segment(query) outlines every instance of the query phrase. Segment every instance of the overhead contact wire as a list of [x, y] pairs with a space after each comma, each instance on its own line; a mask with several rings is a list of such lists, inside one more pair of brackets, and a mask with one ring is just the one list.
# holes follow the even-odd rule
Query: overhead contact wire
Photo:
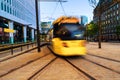
[[57, 2], [55, 7], [51, 15], [52, 18], [53, 16], [54, 15], [58, 5], [58, 2]]
[[60, 4], [65, 16], [66, 16], [66, 13], [62, 4], [61, 0], [59, 0]]

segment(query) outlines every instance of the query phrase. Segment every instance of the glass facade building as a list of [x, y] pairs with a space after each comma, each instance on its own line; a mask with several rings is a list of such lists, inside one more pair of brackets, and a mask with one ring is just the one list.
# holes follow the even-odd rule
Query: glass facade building
[[86, 25], [88, 22], [88, 17], [86, 16], [81, 16], [81, 24]]
[[[27, 40], [32, 41], [34, 41], [34, 33], [36, 32], [34, 32], [36, 28], [36, 21], [35, 0], [0, 0], [0, 39], [1, 43], [7, 43], [22, 42], [26, 42]], [[7, 31], [6, 29], [7, 27]]]
[[19, 23], [24, 25], [24, 24], [28, 25], [26, 24], [32, 24], [34, 29], [35, 27], [36, 20], [35, 22], [36, 19], [35, 14], [35, 1], [33, 0], [0, 0], [0, 16], [2, 16], [3, 17]]

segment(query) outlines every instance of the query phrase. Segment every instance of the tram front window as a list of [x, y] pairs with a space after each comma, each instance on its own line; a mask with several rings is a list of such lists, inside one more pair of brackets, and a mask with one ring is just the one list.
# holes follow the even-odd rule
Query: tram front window
[[63, 24], [61, 25], [59, 30], [57, 32], [58, 36], [63, 40], [77, 40], [84, 39], [84, 30], [82, 26], [78, 24], [73, 24], [67, 23], [69, 24]]

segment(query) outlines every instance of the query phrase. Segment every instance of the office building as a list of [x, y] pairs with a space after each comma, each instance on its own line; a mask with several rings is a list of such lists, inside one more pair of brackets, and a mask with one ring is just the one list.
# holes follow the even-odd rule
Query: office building
[[35, 5], [35, 0], [0, 0], [0, 39], [1, 43], [7, 43], [22, 42], [27, 42], [29, 39], [30, 41], [33, 40], [34, 42], [34, 35], [35, 31], [34, 33], [36, 26], [35, 28], [36, 24], [36, 20]]

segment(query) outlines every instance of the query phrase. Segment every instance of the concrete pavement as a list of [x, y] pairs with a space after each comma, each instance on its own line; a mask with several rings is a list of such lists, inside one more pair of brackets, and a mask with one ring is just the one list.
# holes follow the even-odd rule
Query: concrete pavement
[[[39, 57], [43, 56], [47, 54], [51, 54], [51, 52], [45, 47], [43, 47], [41, 52], [39, 53], [35, 50], [31, 51], [26, 54], [21, 55], [7, 61], [1, 62], [0, 65], [0, 74], [6, 74], [11, 71], [13, 70], [14, 71], [10, 73], [12, 74], [9, 74], [0, 78], [0, 80], [28, 80], [27, 78], [37, 71], [37, 67], [39, 70], [40, 66], [41, 65], [42, 65], [44, 61], [48, 61], [52, 58], [50, 57], [46, 57], [45, 59], [41, 58], [40, 62], [32, 63], [33, 59], [37, 59]], [[54, 65], [55, 68], [53, 68], [52, 64], [49, 66], [52, 66], [46, 69], [45, 70], [43, 75], [40, 75], [44, 78], [43, 79], [49, 80], [62, 80], [61, 75], [65, 74], [67, 76], [63, 76], [63, 79], [68, 80], [74, 80], [76, 77], [76, 80], [84, 80], [85, 79], [80, 78], [81, 76], [78, 75], [78, 72], [75, 71], [74, 72], [72, 67], [68, 66], [68, 62], [66, 65], [65, 61], [57, 59]], [[119, 61], [120, 61], [120, 51], [119, 46], [120, 48], [120, 43], [102, 43], [102, 47], [100, 50], [98, 47], [98, 43], [96, 42], [91, 42], [87, 43], [87, 50], [88, 54], [92, 54], [95, 55], [107, 58], [112, 59]], [[87, 62], [83, 59], [78, 59], [80, 60], [75, 59], [72, 60], [74, 61], [81, 66], [82, 66], [83, 70], [87, 69], [86, 70], [87, 72], [91, 74], [92, 71], [92, 76], [99, 77], [101, 77], [100, 78], [105, 76], [104, 74], [101, 76], [102, 73], [105, 72], [106, 74], [111, 74], [111, 76], [108, 75], [108, 77], [111, 77], [114, 73], [111, 72], [109, 73], [109, 70], [103, 70], [103, 68], [94, 64], [95, 65], [91, 64], [93, 63]], [[20, 66], [23, 66], [28, 63], [30, 63], [29, 65], [21, 68], [17, 70]], [[53, 75], [53, 73], [59, 73], [59, 75], [54, 76], [52, 79], [51, 75], [52, 77]], [[41, 80], [41, 77], [38, 76], [37, 80]], [[89, 58], [89, 56], [87, 55], [86, 54], [85, 58]], [[118, 70], [119, 68], [119, 64], [118, 62], [117, 68]], [[73, 75], [73, 77], [72, 78], [69, 76]], [[93, 61], [93, 57], [89, 59], [92, 59]], [[97, 57], [94, 61], [97, 59], [99, 61]], [[57, 76], [57, 78], [55, 79], [54, 77], [55, 77]], [[98, 73], [99, 71], [99, 74], [94, 74], [97, 73]], [[88, 79], [84, 78], [86, 79], [85, 80], [90, 80]], [[120, 80], [118, 79], [113, 79], [116, 80]], [[50, 76], [49, 77], [48, 74], [49, 73]], [[46, 79], [46, 75], [47, 75], [47, 79]], [[92, 68], [90, 68], [91, 65]], [[96, 71], [94, 70], [95, 68], [96, 70]], [[64, 72], [61, 72], [62, 70]], [[119, 75], [118, 78], [120, 78]], [[45, 65], [47, 62], [44, 64]], [[97, 68], [94, 67], [96, 66]], [[31, 66], [32, 64], [32, 68]], [[60, 66], [61, 64], [61, 68]], [[58, 72], [59, 70], [60, 72]], [[64, 62], [61, 62], [62, 61]], [[112, 64], [111, 65], [112, 67]], [[65, 67], [62, 67], [63, 66]], [[89, 66], [89, 69], [88, 67]], [[25, 68], [26, 67], [28, 68]], [[51, 71], [53, 72], [50, 72]], [[101, 71], [101, 74], [100, 73]]]
[[89, 42], [87, 45], [87, 52], [95, 55], [106, 57], [112, 59], [119, 60], [120, 62], [120, 43], [104, 43], [106, 42], [101, 43], [101, 49], [98, 48], [98, 43], [96, 42]]

